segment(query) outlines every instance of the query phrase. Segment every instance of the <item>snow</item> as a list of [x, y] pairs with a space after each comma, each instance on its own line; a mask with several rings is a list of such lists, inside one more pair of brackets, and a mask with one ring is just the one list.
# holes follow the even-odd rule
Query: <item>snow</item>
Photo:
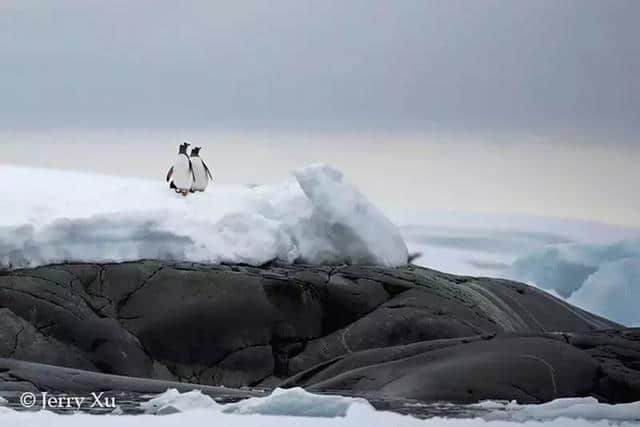
[[617, 405], [600, 404], [594, 398], [560, 399], [542, 405], [519, 405], [515, 403], [486, 401], [469, 407], [483, 408], [483, 417], [462, 419], [436, 418], [421, 420], [413, 417], [390, 412], [378, 411], [362, 399], [348, 397], [315, 395], [300, 389], [276, 390], [269, 396], [251, 399], [233, 404], [221, 405], [197, 391], [180, 393], [172, 389], [142, 405], [146, 415], [123, 415], [116, 409], [111, 416], [100, 416], [83, 414], [69, 415], [59, 415], [48, 412], [17, 412], [0, 406], [0, 413], [3, 425], [13, 425], [25, 427], [45, 425], [50, 427], [103, 426], [177, 426], [223, 425], [233, 427], [262, 426], [358, 426], [369, 427], [386, 426], [459, 427], [463, 426], [504, 427], [526, 426], [555, 427], [601, 427], [614, 425], [625, 426], [637, 425], [640, 420], [640, 402]]
[[13, 422], [10, 426], [31, 427], [39, 427], [43, 425], [50, 427], [191, 427], [219, 425], [230, 427], [298, 427], [302, 425], [309, 427], [386, 427], [390, 426], [407, 427], [609, 427], [613, 425], [624, 427], [638, 426], [633, 422], [614, 423], [604, 420], [595, 422], [586, 420], [562, 419], [541, 422], [531, 421], [524, 423], [508, 421], [486, 421], [482, 419], [445, 419], [437, 418], [422, 420], [391, 413], [372, 412], [351, 414], [344, 418], [304, 418], [303, 423], [299, 417], [273, 416], [263, 416], [257, 415], [240, 417], [235, 415], [221, 414], [211, 415], [208, 411], [200, 410], [177, 415], [163, 416], [142, 415], [136, 416], [96, 416], [81, 414], [71, 416], [46, 413], [19, 413], [7, 418]]
[[212, 184], [206, 192], [183, 197], [169, 190], [164, 182], [75, 172], [7, 166], [0, 166], [0, 181], [13, 184], [0, 200], [0, 268], [17, 268], [64, 262], [119, 262], [153, 258], [215, 263], [225, 262], [258, 265], [275, 260], [286, 263], [303, 262], [316, 264], [359, 263], [392, 266], [406, 265], [408, 253], [407, 247], [395, 226], [336, 170], [326, 165], [313, 165], [294, 171], [294, 179], [278, 184], [251, 187], [240, 185], [221, 186]]
[[[356, 189], [345, 182], [340, 172], [325, 165], [313, 165], [297, 170], [294, 174], [300, 186], [312, 204], [311, 218], [303, 219], [301, 229], [304, 233], [299, 240], [301, 251], [311, 258], [323, 262], [332, 262], [336, 251], [350, 263], [370, 263], [370, 260], [376, 260], [375, 264], [388, 265], [405, 265], [409, 256], [406, 246], [400, 234], [392, 223]], [[317, 238], [321, 238], [323, 242], [319, 244]]]
[[144, 409], [145, 414], [162, 415], [198, 409], [207, 409], [218, 410], [221, 406], [210, 397], [197, 390], [184, 393], [180, 393], [177, 389], [169, 389], [164, 393], [141, 404], [142, 409]]

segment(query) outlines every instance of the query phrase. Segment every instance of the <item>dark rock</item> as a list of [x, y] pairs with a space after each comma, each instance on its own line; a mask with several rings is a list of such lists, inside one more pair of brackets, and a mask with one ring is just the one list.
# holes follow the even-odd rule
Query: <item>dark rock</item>
[[[367, 354], [350, 355], [310, 377], [306, 377], [304, 383], [311, 390], [352, 390], [358, 392], [375, 392], [382, 395], [399, 396], [416, 400], [437, 401], [472, 402], [488, 399], [515, 399], [520, 402], [537, 403], [563, 397], [589, 395], [594, 389], [598, 365], [596, 361], [587, 354], [565, 343], [544, 337], [497, 337], [491, 340], [478, 340], [424, 351], [408, 356], [390, 353], [387, 360], [368, 361], [359, 367], [350, 359], [357, 356], [362, 363]], [[343, 365], [350, 366], [347, 370], [342, 369]], [[324, 372], [330, 369], [331, 373]]]
[[238, 390], [224, 387], [217, 387], [167, 381], [112, 375], [16, 360], [0, 358], [0, 391], [19, 391], [88, 394], [94, 392], [117, 392], [124, 391], [133, 393], [156, 394], [162, 393], [170, 388], [174, 388], [182, 392], [186, 392], [197, 389], [213, 397], [228, 398], [243, 398], [260, 396], [265, 394], [259, 391]]
[[606, 401], [640, 400], [636, 332], [579, 309], [534, 288], [506, 280], [456, 276], [413, 266], [395, 269], [361, 266], [322, 267], [301, 265], [260, 267], [141, 261], [121, 264], [70, 264], [7, 272], [0, 274], [0, 356], [110, 374], [234, 387], [261, 385], [303, 385], [317, 391], [335, 388], [428, 400], [440, 399], [465, 402], [488, 398], [542, 401], [562, 396], [595, 395]]
[[293, 376], [279, 385], [284, 387], [303, 386], [311, 391], [344, 389], [366, 394], [389, 395], [428, 401], [474, 402], [485, 399], [514, 399], [520, 402], [537, 403], [562, 397], [593, 396], [607, 402], [628, 402], [640, 399], [640, 371], [635, 364], [640, 358], [640, 328], [567, 334], [493, 335], [427, 341], [405, 345], [366, 350], [338, 357]]

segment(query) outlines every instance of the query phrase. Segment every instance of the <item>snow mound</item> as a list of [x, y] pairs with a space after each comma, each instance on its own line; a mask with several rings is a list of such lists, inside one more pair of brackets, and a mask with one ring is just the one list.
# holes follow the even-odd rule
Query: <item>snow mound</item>
[[[377, 264], [392, 266], [407, 264], [408, 252], [405, 243], [396, 227], [356, 189], [345, 182], [340, 172], [325, 165], [313, 165], [293, 172], [297, 181], [312, 205], [311, 217], [303, 220], [301, 230], [305, 233], [300, 240], [300, 250], [309, 258], [326, 262], [334, 262], [335, 253], [340, 253], [350, 263], [370, 263], [372, 259]], [[323, 240], [318, 243], [318, 236]]]
[[626, 240], [611, 244], [601, 245], [569, 244], [553, 245], [520, 258], [512, 264], [508, 276], [515, 279], [525, 281], [556, 292], [571, 303], [620, 323], [628, 325], [640, 325], [640, 312], [637, 308], [637, 302], [640, 298], [640, 240]]
[[221, 406], [210, 397], [197, 390], [184, 393], [180, 393], [177, 389], [168, 389], [166, 392], [140, 405], [146, 414], [159, 415], [165, 415], [199, 409], [207, 409], [218, 410]]
[[86, 173], [5, 166], [0, 166], [0, 181], [15, 184], [0, 198], [0, 268], [21, 268], [61, 262], [119, 262], [153, 258], [197, 262], [218, 263], [223, 262], [259, 265], [272, 261], [287, 263], [302, 262], [314, 264], [357, 263], [393, 267], [407, 264], [407, 247], [395, 226], [336, 170], [327, 165], [312, 165], [294, 172], [295, 179], [281, 184], [250, 187], [239, 185], [212, 185], [207, 192], [185, 198], [170, 191], [163, 182], [107, 176]]
[[578, 419], [592, 421], [606, 420], [617, 422], [640, 422], [640, 402], [612, 405], [598, 402], [593, 396], [583, 398], [569, 398], [557, 399], [547, 403], [533, 405], [520, 405], [514, 402], [503, 404], [503, 408], [490, 413], [485, 419], [514, 421], [521, 422], [535, 420], [540, 421], [553, 420], [561, 418]]

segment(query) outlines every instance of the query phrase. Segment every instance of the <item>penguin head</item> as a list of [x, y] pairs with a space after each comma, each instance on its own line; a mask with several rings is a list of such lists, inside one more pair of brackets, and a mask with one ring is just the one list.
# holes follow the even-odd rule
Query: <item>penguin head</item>
[[180, 145], [179, 150], [179, 154], [187, 154], [187, 149], [190, 144], [186, 142], [184, 142], [184, 143]]
[[198, 157], [201, 149], [201, 147], [194, 147], [191, 152], [191, 157]]

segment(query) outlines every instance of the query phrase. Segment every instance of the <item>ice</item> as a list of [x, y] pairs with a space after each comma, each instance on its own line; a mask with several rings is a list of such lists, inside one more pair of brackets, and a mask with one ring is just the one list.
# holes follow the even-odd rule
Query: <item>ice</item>
[[219, 410], [220, 406], [215, 400], [198, 390], [194, 390], [186, 393], [181, 393], [176, 389], [169, 389], [164, 393], [140, 405], [146, 414], [162, 415], [198, 409], [204, 409]]
[[316, 264], [355, 263], [395, 266], [406, 265], [408, 253], [405, 243], [396, 227], [357, 190], [347, 183], [340, 172], [326, 165], [313, 165], [294, 171], [295, 179], [280, 184], [249, 187], [244, 185], [210, 186], [207, 192], [183, 197], [169, 190], [162, 180], [154, 181], [75, 172], [7, 166], [0, 166], [0, 180], [9, 188], [0, 200], [0, 268], [32, 267], [44, 264], [66, 262], [118, 262], [152, 258], [216, 263], [223, 262], [259, 265], [275, 260], [286, 263], [303, 262]]
[[307, 392], [300, 388], [276, 389], [268, 398], [252, 398], [233, 404], [225, 406], [223, 412], [227, 413], [246, 414], [281, 415], [311, 417], [345, 417], [352, 407], [360, 406], [366, 409], [372, 409], [369, 403], [363, 399], [324, 395], [315, 395]]
[[[142, 405], [146, 414], [167, 414], [205, 410], [224, 414], [319, 418], [348, 418], [367, 417], [373, 413], [395, 416], [396, 415], [376, 411], [365, 399], [339, 396], [312, 394], [299, 387], [291, 389], [276, 389], [269, 396], [250, 398], [236, 403], [221, 405], [199, 391], [180, 393], [176, 390], [172, 389]], [[578, 419], [593, 422], [604, 420], [618, 422], [640, 422], [640, 402], [612, 405], [598, 402], [593, 396], [583, 398], [564, 398], [541, 404], [522, 405], [515, 402], [493, 401], [485, 401], [468, 406], [472, 408], [478, 408], [489, 412], [481, 417], [488, 422], [499, 421], [521, 422]], [[439, 418], [444, 424], [453, 421]]]
[[640, 423], [640, 402], [612, 405], [598, 402], [593, 396], [583, 398], [567, 398], [559, 399], [546, 403], [534, 405], [520, 405], [512, 402], [490, 414], [486, 418], [495, 420], [499, 419], [524, 422], [531, 420], [552, 420], [560, 418], [580, 419], [593, 421], [604, 420], [620, 422], [626, 421]]
[[520, 258], [514, 262], [511, 268], [505, 275], [512, 278], [525, 281], [556, 292], [573, 304], [620, 323], [630, 326], [640, 326], [640, 311], [637, 307], [637, 302], [640, 298], [640, 240], [632, 239], [604, 245], [567, 244], [553, 245]]
[[603, 264], [595, 273], [588, 277], [579, 289], [570, 297], [568, 301], [580, 307], [587, 308], [593, 312], [626, 325], [635, 326], [640, 326], [640, 310], [638, 306], [640, 299], [640, 257], [623, 259]]
[[598, 403], [594, 398], [560, 399], [540, 405], [519, 405], [515, 403], [489, 401], [469, 406], [479, 408], [486, 414], [481, 417], [457, 419], [440, 417], [423, 420], [405, 415], [377, 410], [361, 399], [347, 397], [315, 395], [301, 389], [275, 390], [270, 396], [249, 399], [239, 403], [222, 405], [197, 391], [181, 393], [171, 389], [144, 405], [146, 415], [124, 415], [100, 416], [83, 414], [61, 415], [43, 411], [35, 412], [18, 412], [0, 407], [0, 421], [5, 425], [28, 427], [46, 425], [50, 427], [152, 426], [156, 427], [171, 426], [190, 427], [216, 425], [235, 427], [259, 426], [264, 427], [297, 427], [301, 425], [315, 427], [343, 426], [348, 427], [384, 427], [388, 426], [427, 427], [514, 427], [518, 426], [537, 427], [602, 427], [615, 425], [627, 427], [637, 424], [640, 419], [640, 402], [616, 405]]
[[412, 254], [418, 252], [423, 255], [416, 260], [417, 264], [453, 273], [465, 275], [500, 277], [510, 274], [510, 268], [513, 263], [530, 255], [542, 252], [547, 248], [565, 244], [577, 244], [597, 246], [609, 246], [621, 241], [640, 238], [640, 229], [571, 219], [562, 219], [524, 215], [447, 211], [445, 207], [423, 210], [399, 209], [395, 207], [387, 210], [390, 217], [399, 228]]
[[[301, 229], [304, 233], [299, 240], [302, 252], [313, 259], [333, 263], [335, 253], [339, 253], [350, 263], [370, 263], [372, 259], [379, 265], [402, 265], [406, 263], [408, 255], [406, 246], [400, 234], [392, 223], [356, 189], [345, 182], [340, 172], [325, 165], [313, 165], [296, 171], [295, 175], [301, 188], [312, 203], [312, 211], [310, 219], [304, 219]], [[327, 240], [318, 245], [317, 235]]]
[[353, 405], [360, 405], [367, 408], [371, 408], [367, 400], [340, 396], [318, 395], [309, 393], [300, 388], [276, 389], [267, 397], [251, 398], [235, 403], [224, 405], [220, 405], [211, 398], [197, 390], [186, 393], [180, 393], [175, 389], [171, 389], [141, 405], [146, 414], [169, 414], [177, 412], [184, 412], [199, 409], [204, 409], [231, 414], [240, 414], [244, 415], [253, 414], [310, 417], [344, 417]]

